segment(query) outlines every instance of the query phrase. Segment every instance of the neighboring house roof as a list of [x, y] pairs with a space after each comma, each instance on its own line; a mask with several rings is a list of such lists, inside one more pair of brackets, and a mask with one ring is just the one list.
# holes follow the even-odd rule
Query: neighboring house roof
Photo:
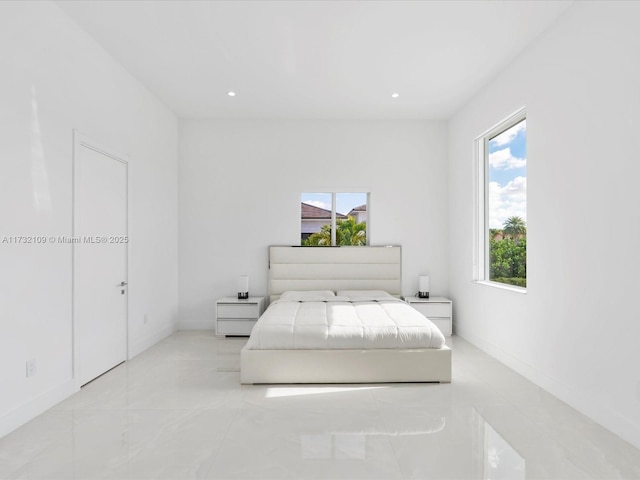
[[367, 210], [367, 206], [366, 204], [355, 207], [346, 215], [351, 215], [358, 212], [366, 212]]
[[[331, 211], [312, 205], [301, 202], [301, 218], [309, 220], [314, 219], [331, 219]], [[346, 218], [346, 216], [340, 213], [336, 213], [336, 218]]]

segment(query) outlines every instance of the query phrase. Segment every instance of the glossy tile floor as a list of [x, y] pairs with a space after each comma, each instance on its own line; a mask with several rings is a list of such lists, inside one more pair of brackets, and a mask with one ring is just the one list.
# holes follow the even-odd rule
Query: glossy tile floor
[[77, 394], [0, 440], [0, 479], [29, 478], [52, 479], [241, 478], [272, 479], [376, 479], [413, 478], [424, 479], [586, 479], [640, 478], [640, 452], [458, 337], [453, 337], [454, 379], [451, 384], [350, 385], [314, 386], [239, 386], [239, 351], [246, 339], [218, 339], [209, 332], [178, 332], [126, 364], [121, 365], [88, 385]]

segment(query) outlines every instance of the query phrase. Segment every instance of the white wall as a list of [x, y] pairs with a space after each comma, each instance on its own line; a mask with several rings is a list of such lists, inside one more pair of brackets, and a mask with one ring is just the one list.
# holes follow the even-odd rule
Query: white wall
[[[0, 237], [21, 235], [72, 236], [72, 130], [76, 129], [98, 142], [129, 156], [130, 249], [129, 254], [129, 352], [134, 355], [175, 329], [177, 310], [177, 118], [113, 60], [54, 4], [49, 2], [0, 2], [0, 57], [3, 63], [0, 84]], [[0, 436], [49, 407], [72, 392], [72, 268], [71, 245], [15, 245], [0, 242]], [[25, 375], [25, 361], [36, 358], [37, 374], [29, 379]], [[143, 323], [144, 313], [149, 313], [148, 324]]]
[[417, 291], [417, 277], [424, 270], [431, 275], [433, 293], [447, 293], [448, 215], [447, 206], [446, 123], [410, 121], [217, 121], [189, 120], [180, 123], [180, 220], [179, 291], [181, 328], [214, 328], [215, 299], [227, 295], [236, 295], [236, 276], [246, 273], [250, 275], [250, 294], [267, 294], [268, 245], [300, 245], [300, 193], [321, 190], [370, 191], [370, 239], [374, 245], [397, 244], [403, 245], [403, 286], [406, 293]]
[[[640, 448], [640, 318], [636, 301], [639, 288], [640, 249], [636, 248], [640, 232], [640, 202], [638, 198], [640, 110], [640, 2], [576, 2], [550, 29], [451, 120], [449, 126], [450, 169], [449, 173], [451, 290], [454, 297], [456, 331], [583, 412]], [[524, 295], [473, 283], [473, 139], [521, 106], [528, 107], [528, 293]]]

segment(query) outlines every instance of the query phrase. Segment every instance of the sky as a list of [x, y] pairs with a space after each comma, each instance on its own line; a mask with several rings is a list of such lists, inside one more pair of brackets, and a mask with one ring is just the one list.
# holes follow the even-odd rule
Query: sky
[[[367, 193], [337, 193], [336, 201], [337, 205], [336, 211], [345, 215], [352, 209], [356, 207], [367, 203]], [[329, 210], [331, 210], [331, 193], [303, 193], [300, 200], [305, 203]]]
[[524, 120], [492, 139], [488, 141], [489, 157], [489, 228], [502, 229], [505, 221], [512, 216], [520, 216], [526, 223], [526, 191], [527, 187], [526, 170], [526, 120]]

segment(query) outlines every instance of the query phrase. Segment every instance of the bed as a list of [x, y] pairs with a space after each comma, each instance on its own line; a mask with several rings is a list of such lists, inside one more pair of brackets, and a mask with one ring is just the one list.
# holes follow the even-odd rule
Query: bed
[[447, 383], [451, 381], [451, 351], [444, 343], [444, 338], [436, 327], [410, 306], [401, 301], [401, 247], [287, 247], [271, 246], [269, 253], [269, 307], [257, 322], [247, 343], [241, 352], [241, 384], [437, 382]]

